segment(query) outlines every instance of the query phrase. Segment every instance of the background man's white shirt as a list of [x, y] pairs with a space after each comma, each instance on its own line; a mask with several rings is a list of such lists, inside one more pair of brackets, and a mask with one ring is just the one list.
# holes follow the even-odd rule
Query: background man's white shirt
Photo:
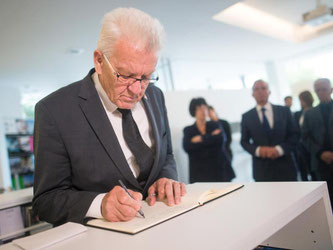
[[[265, 114], [269, 124], [269, 125], [272, 130], [274, 127], [274, 116], [272, 106], [269, 102], [263, 106], [257, 105], [256, 108], [259, 118], [260, 122], [263, 123], [263, 117], [262, 108], [265, 108]], [[283, 156], [284, 154], [284, 152], [281, 146], [277, 145], [275, 147], [277, 150], [279, 154], [279, 156]], [[260, 146], [256, 147], [255, 156], [260, 157]]]

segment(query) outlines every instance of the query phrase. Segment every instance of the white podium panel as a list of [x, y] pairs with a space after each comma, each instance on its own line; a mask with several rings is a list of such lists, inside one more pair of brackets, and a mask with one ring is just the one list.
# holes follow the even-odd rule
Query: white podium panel
[[[198, 208], [135, 235], [130, 235], [89, 227], [88, 231], [72, 238], [46, 248], [50, 250], [75, 249], [111, 249], [174, 250], [179, 249], [204, 250], [250, 250], [261, 244], [297, 249], [333, 249], [333, 224], [332, 213], [328, 195], [326, 183], [322, 182], [269, 182], [265, 183], [248, 183], [241, 189]], [[216, 187], [225, 187], [231, 183], [201, 183], [203, 190]], [[0, 250], [16, 249], [12, 243], [1, 247]]]

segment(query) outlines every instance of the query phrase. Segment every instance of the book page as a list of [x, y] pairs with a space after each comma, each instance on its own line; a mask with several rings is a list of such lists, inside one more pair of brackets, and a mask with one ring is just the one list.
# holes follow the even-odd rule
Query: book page
[[118, 231], [125, 232], [133, 234], [160, 223], [178, 215], [191, 209], [198, 206], [197, 198], [199, 193], [193, 192], [195, 193], [188, 194], [182, 197], [181, 203], [177, 205], [171, 207], [167, 205], [166, 200], [162, 201], [157, 201], [153, 206], [149, 206], [147, 202], [145, 201], [142, 202], [142, 210], [146, 218], [141, 217], [138, 213], [134, 219], [126, 222], [109, 222], [105, 220], [101, 219], [94, 219], [88, 222], [87, 225], [95, 226]]
[[[202, 186], [200, 182], [195, 184], [186, 185], [187, 193], [182, 199], [181, 203], [177, 205], [171, 207], [167, 205], [166, 200], [162, 201], [157, 201], [154, 206], [149, 206], [147, 202], [145, 201], [142, 202], [142, 210], [146, 218], [141, 217], [139, 214], [131, 220], [126, 222], [109, 222], [103, 219], [94, 219], [89, 221], [87, 225], [104, 228], [108, 229], [127, 233], [134, 234], [148, 228], [167, 220], [201, 205], [208, 201], [212, 200], [216, 198], [224, 195], [232, 191], [241, 187], [243, 185], [236, 184], [221, 188], [216, 190], [212, 189], [207, 191], [207, 186]], [[207, 184], [209, 188], [216, 185], [210, 184]]]
[[198, 200], [198, 202], [201, 206], [202, 205], [207, 202], [222, 196], [227, 194], [244, 186], [241, 184], [234, 184], [229, 186], [221, 189], [211, 189], [201, 194]]

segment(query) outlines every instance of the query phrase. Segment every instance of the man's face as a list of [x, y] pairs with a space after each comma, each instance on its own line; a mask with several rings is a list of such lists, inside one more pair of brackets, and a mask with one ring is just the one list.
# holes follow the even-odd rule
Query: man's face
[[125, 41], [121, 40], [116, 43], [113, 55], [109, 58], [108, 58], [113, 69], [108, 64], [104, 58], [102, 68], [102, 73], [99, 75], [101, 83], [109, 98], [114, 104], [123, 109], [131, 109], [135, 103], [141, 100], [148, 85], [143, 82], [137, 81], [130, 85], [120, 82], [114, 73], [115, 71], [124, 76], [127, 76], [139, 79], [146, 78], [151, 78], [151, 76], [155, 70], [157, 59], [156, 54], [152, 51], [147, 52], [147, 51], [138, 50], [135, 46]]
[[322, 102], [329, 102], [331, 99], [332, 89], [331, 85], [328, 81], [324, 80], [320, 80], [322, 81], [316, 81], [314, 87], [314, 89], [321, 103]]
[[269, 88], [267, 83], [263, 81], [258, 81], [253, 87], [253, 94], [252, 94], [256, 101], [258, 105], [264, 105], [268, 102], [268, 98], [270, 94]]
[[290, 108], [292, 105], [292, 98], [286, 98], [285, 101], [285, 106]]

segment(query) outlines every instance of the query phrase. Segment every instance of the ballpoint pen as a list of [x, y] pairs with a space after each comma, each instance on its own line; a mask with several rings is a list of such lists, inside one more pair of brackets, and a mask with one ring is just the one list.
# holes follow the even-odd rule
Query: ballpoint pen
[[[133, 199], [134, 199], [130, 193], [129, 192], [127, 188], [121, 180], [118, 180], [121, 186], [129, 196], [130, 197]], [[137, 212], [144, 218], [145, 218], [144, 214], [141, 209]]]

